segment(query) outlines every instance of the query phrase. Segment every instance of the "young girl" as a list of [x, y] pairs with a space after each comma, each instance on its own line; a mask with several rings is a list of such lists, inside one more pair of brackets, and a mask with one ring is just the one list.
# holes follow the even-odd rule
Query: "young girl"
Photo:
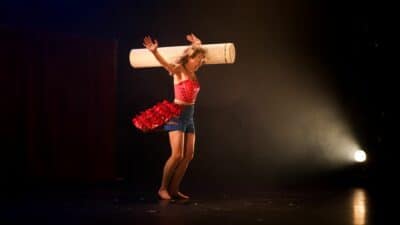
[[135, 117], [133, 120], [134, 125], [140, 129], [145, 131], [157, 128], [161, 128], [169, 133], [169, 140], [171, 148], [171, 154], [164, 166], [162, 179], [158, 194], [161, 199], [168, 200], [172, 198], [188, 199], [190, 197], [179, 191], [180, 184], [188, 166], [194, 155], [195, 137], [195, 126], [193, 117], [194, 113], [194, 107], [200, 86], [195, 73], [204, 63], [206, 51], [201, 46], [201, 41], [194, 34], [190, 34], [185, 37], [192, 44], [184, 52], [178, 61], [174, 64], [167, 62], [157, 50], [158, 46], [157, 40], [152, 40], [150, 36], [145, 36], [143, 44], [155, 57], [164, 68], [173, 76], [174, 92], [175, 97], [173, 103], [165, 101]]

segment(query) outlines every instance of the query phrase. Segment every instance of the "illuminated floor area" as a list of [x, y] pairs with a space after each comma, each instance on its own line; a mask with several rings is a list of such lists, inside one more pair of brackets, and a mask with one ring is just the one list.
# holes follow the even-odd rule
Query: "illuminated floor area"
[[1, 224], [127, 224], [131, 225], [136, 224], [177, 224], [276, 224], [289, 225], [293, 224], [344, 225], [385, 224], [389, 223], [387, 202], [379, 194], [360, 187], [336, 188], [323, 188], [279, 190], [236, 192], [225, 191], [216, 193], [191, 192], [193, 198], [189, 201], [159, 201], [154, 193], [149, 193], [134, 191], [128, 187], [104, 187], [100, 188], [70, 189], [52, 191], [43, 189], [29, 192], [8, 198], [2, 209]]

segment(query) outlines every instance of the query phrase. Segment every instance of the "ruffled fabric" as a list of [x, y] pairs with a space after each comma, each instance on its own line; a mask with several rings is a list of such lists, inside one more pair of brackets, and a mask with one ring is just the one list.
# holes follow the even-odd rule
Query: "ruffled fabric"
[[163, 125], [167, 122], [173, 117], [179, 116], [182, 110], [181, 106], [175, 103], [167, 101], [168, 100], [164, 100], [158, 103], [152, 107], [142, 112], [135, 116], [132, 120], [133, 125], [140, 130], [144, 132], [154, 131], [155, 130]]

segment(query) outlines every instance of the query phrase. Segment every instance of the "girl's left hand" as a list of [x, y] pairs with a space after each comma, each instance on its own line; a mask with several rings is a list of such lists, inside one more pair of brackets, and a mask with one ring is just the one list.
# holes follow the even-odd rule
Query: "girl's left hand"
[[186, 34], [186, 39], [194, 45], [200, 45], [202, 44], [201, 40], [192, 33], [187, 35]]

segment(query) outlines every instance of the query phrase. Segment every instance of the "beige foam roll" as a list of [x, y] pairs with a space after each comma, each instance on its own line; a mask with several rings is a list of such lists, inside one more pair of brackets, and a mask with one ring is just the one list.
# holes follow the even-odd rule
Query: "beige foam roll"
[[[204, 44], [201, 46], [207, 50], [206, 57], [206, 64], [234, 64], [235, 60], [236, 51], [235, 53], [235, 47], [233, 43], [218, 43], [216, 44]], [[135, 68], [161, 67], [161, 65], [154, 56], [149, 50], [145, 48], [139, 49], [133, 49], [130, 51], [129, 58], [131, 66]], [[188, 46], [186, 45], [184, 46], [179, 46], [159, 47], [158, 50], [160, 54], [164, 57], [167, 62], [171, 63], [175, 63], [183, 53]]]

